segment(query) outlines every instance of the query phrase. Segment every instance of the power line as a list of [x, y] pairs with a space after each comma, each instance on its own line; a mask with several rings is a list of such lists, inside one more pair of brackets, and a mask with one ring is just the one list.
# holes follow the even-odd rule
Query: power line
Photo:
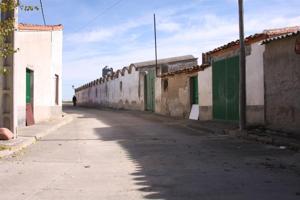
[[99, 17], [102, 16], [108, 11], [115, 7], [123, 1], [124, 0], [117, 0], [117, 1], [108, 7], [104, 9], [98, 14], [90, 20], [84, 25], [79, 28], [74, 32], [76, 32], [80, 30], [84, 29]]
[[40, 0], [40, 3], [41, 11], [43, 19], [44, 25], [46, 25], [46, 22], [44, 12], [42, 0]]

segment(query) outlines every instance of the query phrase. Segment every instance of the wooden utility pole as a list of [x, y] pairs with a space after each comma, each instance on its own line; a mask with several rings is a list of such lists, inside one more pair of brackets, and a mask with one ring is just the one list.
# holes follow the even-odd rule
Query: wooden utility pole
[[157, 74], [158, 68], [157, 53], [157, 42], [156, 27], [156, 17], [154, 13], [154, 32], [155, 46], [155, 69], [156, 77], [158, 77], [158, 72]]
[[240, 120], [239, 122], [240, 130], [245, 130], [246, 128], [246, 59], [245, 50], [244, 31], [244, 15], [243, 0], [238, 0], [239, 8], [239, 23], [240, 43], [240, 74], [239, 93], [239, 110]]

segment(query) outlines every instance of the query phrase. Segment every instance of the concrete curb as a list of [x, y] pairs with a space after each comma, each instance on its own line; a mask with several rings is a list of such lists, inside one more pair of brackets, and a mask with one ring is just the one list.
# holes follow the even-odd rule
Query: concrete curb
[[285, 137], [281, 137], [264, 134], [266, 135], [263, 135], [253, 134], [248, 131], [241, 131], [233, 127], [214, 127], [191, 123], [188, 123], [184, 125], [184, 126], [192, 129], [220, 135], [227, 135], [238, 138], [251, 141], [255, 141], [260, 143], [267, 144], [280, 147], [283, 148], [287, 148], [291, 150], [298, 151], [300, 150], [300, 141]]
[[25, 135], [19, 134], [20, 137], [33, 137], [37, 140], [42, 138], [46, 136], [52, 132], [69, 123], [73, 120], [73, 119], [74, 118], [68, 115], [66, 115], [60, 123], [56, 124], [45, 130], [38, 133], [33, 134], [31, 135], [27, 135], [29, 134]]
[[2, 147], [6, 149], [1, 151], [0, 152], [0, 158], [4, 158], [12, 155], [33, 144], [37, 141], [36, 140], [34, 137], [20, 137], [17, 139], [17, 143], [15, 143], [12, 145], [0, 145]]
[[250, 134], [247, 132], [246, 131], [242, 132], [238, 130], [230, 130], [225, 132], [227, 133], [227, 134], [232, 136], [248, 140], [255, 141], [266, 144], [268, 144], [281, 147], [285, 147], [292, 150], [297, 151], [299, 151], [300, 149], [300, 144], [287, 138], [281, 137], [274, 137], [266, 135], [262, 136], [254, 134]]
[[17, 139], [9, 141], [7, 144], [1, 144], [0, 142], [0, 148], [4, 149], [5, 150], [0, 150], [0, 159], [3, 158], [10, 156], [24, 149], [38, 141], [38, 139], [40, 139], [46, 136], [63, 126], [71, 122], [73, 119], [74, 118], [69, 115], [66, 115], [62, 120], [62, 121], [52, 126], [46, 130], [42, 132], [36, 133], [34, 135], [22, 136], [22, 135], [17, 138]]

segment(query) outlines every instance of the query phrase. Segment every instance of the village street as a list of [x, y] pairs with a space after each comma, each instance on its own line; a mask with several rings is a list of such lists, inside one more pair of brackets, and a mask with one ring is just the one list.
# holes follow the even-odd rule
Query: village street
[[279, 200], [300, 199], [300, 154], [292, 151], [276, 147], [242, 140], [225, 135], [217, 135], [186, 127], [183, 120], [177, 120], [148, 113], [127, 111], [101, 110], [69, 107], [64, 110], [75, 118], [71, 123], [64, 126], [54, 133], [42, 139], [19, 154], [13, 157], [0, 160], [0, 199], [7, 200], [54, 200], [58, 199], [79, 200], [108, 200], [155, 199], [174, 200], [197, 199], [205, 200], [222, 199], [257, 199], [274, 199]]

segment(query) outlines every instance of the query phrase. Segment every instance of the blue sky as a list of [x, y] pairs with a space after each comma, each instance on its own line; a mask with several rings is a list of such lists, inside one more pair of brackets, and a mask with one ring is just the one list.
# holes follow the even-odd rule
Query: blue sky
[[[106, 65], [117, 69], [135, 62], [150, 60], [154, 59], [153, 22], [153, 13], [156, 13], [157, 20], [158, 50], [158, 57], [161, 58], [191, 54], [197, 57], [201, 57], [201, 53], [209, 50], [238, 38], [238, 23], [237, 0], [101, 0], [43, 0], [44, 8], [47, 24], [64, 24], [64, 35], [63, 66], [63, 100], [71, 99], [73, 94], [72, 85], [79, 86], [100, 77], [102, 68]], [[245, 31], [247, 35], [263, 31], [264, 29], [300, 25], [300, 0], [294, 0], [245, 0]], [[25, 23], [43, 24], [41, 12], [20, 13], [19, 21]], [[39, 0], [22, 0], [23, 4], [39, 5]]]

